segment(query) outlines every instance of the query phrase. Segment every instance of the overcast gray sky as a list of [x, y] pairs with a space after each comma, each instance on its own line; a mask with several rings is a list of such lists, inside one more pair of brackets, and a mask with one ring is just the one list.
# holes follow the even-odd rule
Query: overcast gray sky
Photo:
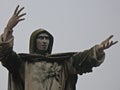
[[[114, 36], [113, 40], [117, 40], [120, 41], [120, 0], [25, 0], [0, 0], [0, 33], [2, 33], [6, 25], [8, 20], [13, 13], [13, 12], [15, 8], [18, 4], [22, 7], [23, 5], [26, 9], [22, 11], [27, 13], [26, 17], [25, 15], [26, 20], [18, 24], [14, 29], [14, 34], [15, 38], [14, 49], [17, 53], [28, 53], [29, 45], [29, 37], [31, 33], [35, 30], [39, 28], [43, 28], [47, 30], [51, 33], [52, 33], [55, 38], [55, 40], [53, 48], [53, 53], [63, 52], [67, 52], [82, 51], [91, 47], [99, 43], [110, 35], [113, 34]], [[77, 90], [120, 90], [120, 62], [119, 58], [120, 54], [120, 43], [118, 43], [118, 44], [105, 51], [106, 53], [106, 58], [104, 62], [100, 67], [94, 68], [92, 73], [88, 73], [78, 77]], [[0, 63], [0, 90], [7, 90], [7, 76], [8, 72]]]

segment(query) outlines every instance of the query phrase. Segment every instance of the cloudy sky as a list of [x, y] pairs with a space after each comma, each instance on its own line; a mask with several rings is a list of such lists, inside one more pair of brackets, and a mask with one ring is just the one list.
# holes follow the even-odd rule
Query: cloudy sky
[[[79, 52], [88, 49], [96, 44], [98, 44], [107, 37], [112, 34], [114, 35], [113, 39], [114, 41], [116, 40], [120, 41], [120, 0], [25, 0], [0, 0], [0, 33], [2, 33], [6, 25], [8, 20], [13, 13], [14, 10], [17, 5], [23, 6], [26, 8], [22, 11], [27, 13], [26, 17], [25, 15], [26, 20], [18, 24], [14, 29], [14, 35], [15, 39], [14, 44], [14, 50], [18, 53], [28, 53], [29, 49], [29, 38], [31, 33], [35, 30], [39, 28], [43, 28], [47, 30], [51, 33], [52, 33], [55, 39], [54, 45], [53, 48], [53, 53], [64, 52]], [[92, 73], [88, 73], [78, 77], [77, 90], [120, 90], [120, 69], [119, 71], [120, 65], [119, 55], [120, 51], [120, 43], [119, 43], [104, 52], [106, 52], [106, 58], [104, 62], [100, 67], [94, 68]], [[8, 72], [0, 63], [0, 90], [7, 90], [7, 77]]]

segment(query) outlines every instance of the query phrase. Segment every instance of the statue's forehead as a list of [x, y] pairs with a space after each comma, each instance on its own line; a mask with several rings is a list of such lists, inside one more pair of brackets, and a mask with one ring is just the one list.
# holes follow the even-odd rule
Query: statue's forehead
[[45, 32], [38, 34], [37, 38], [38, 37], [42, 37], [40, 36], [49, 37], [49, 34]]

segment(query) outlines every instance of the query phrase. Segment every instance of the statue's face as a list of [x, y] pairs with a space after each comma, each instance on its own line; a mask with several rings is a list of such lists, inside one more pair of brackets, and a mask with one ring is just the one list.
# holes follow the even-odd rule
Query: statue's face
[[36, 41], [36, 46], [38, 50], [46, 51], [48, 48], [50, 39], [49, 41], [49, 35], [46, 33], [42, 33], [38, 35]]

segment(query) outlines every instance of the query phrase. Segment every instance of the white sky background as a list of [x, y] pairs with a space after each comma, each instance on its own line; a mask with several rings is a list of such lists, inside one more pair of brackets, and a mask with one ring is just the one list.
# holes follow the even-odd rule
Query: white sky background
[[[25, 0], [0, 0], [0, 33], [2, 33], [6, 25], [8, 20], [13, 13], [13, 12], [15, 8], [18, 4], [22, 7], [23, 5], [26, 9], [22, 11], [27, 13], [26, 17], [25, 15], [26, 20], [18, 24], [14, 29], [15, 42], [14, 45], [14, 50], [19, 53], [28, 53], [29, 49], [29, 37], [31, 33], [35, 30], [39, 28], [43, 28], [47, 30], [51, 33], [52, 33], [55, 39], [54, 45], [53, 48], [53, 53], [63, 52], [67, 52], [82, 51], [91, 47], [99, 43], [110, 35], [113, 34], [114, 36], [113, 40], [117, 40], [120, 41], [120, 0]], [[120, 65], [119, 55], [120, 51], [120, 43], [119, 43], [104, 52], [106, 52], [106, 58], [104, 62], [100, 67], [94, 68], [93, 72], [92, 73], [88, 73], [81, 76], [79, 76], [79, 79], [77, 85], [77, 90], [120, 90], [120, 69], [119, 71]], [[8, 73], [6, 69], [0, 64], [0, 90], [7, 90], [7, 75]]]

